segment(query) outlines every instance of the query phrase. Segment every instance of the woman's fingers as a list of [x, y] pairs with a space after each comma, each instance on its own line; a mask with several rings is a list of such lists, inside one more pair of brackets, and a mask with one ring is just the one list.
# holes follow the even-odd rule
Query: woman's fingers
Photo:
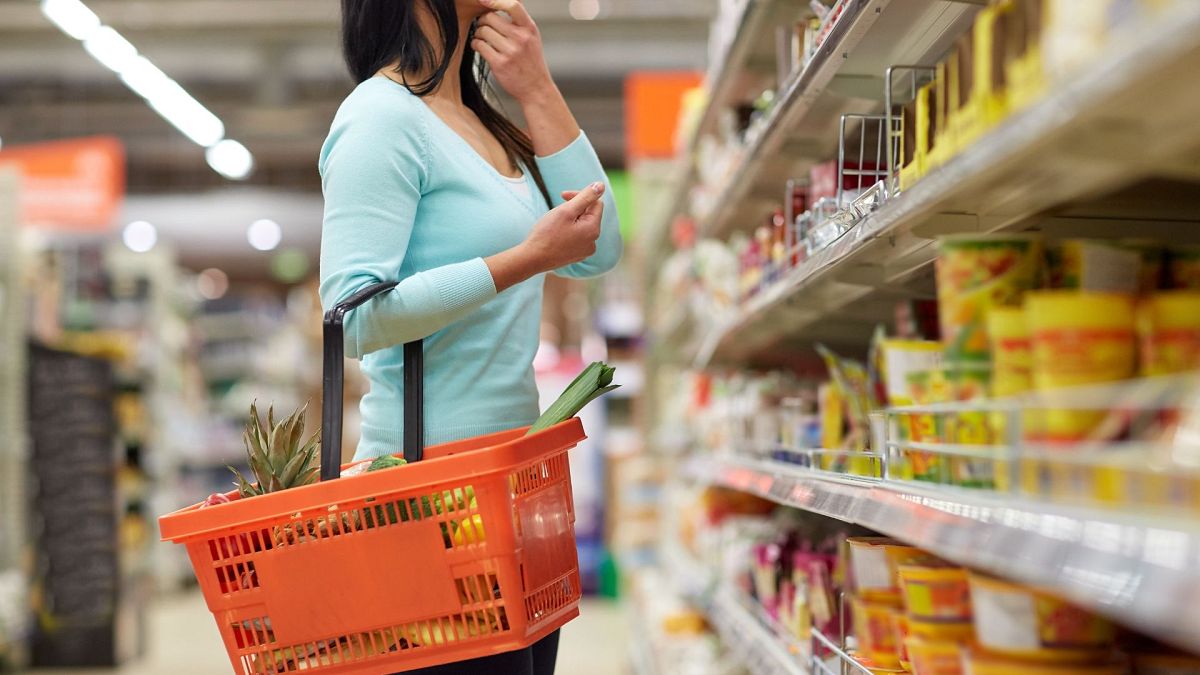
[[513, 6], [504, 10], [510, 15], [513, 24], [529, 28], [534, 28], [535, 24], [531, 16], [521, 2], [516, 2]]
[[568, 201], [563, 206], [567, 214], [576, 219], [583, 215], [597, 202], [599, 201], [605, 190], [605, 185], [601, 182], [597, 182], [578, 192]]
[[471, 41], [471, 46], [474, 51], [482, 56], [488, 63], [492, 63], [497, 59], [503, 58], [503, 55], [487, 42], [481, 39], [477, 38]]
[[[594, 216], [601, 217], [603, 212], [604, 204], [603, 200], [597, 200], [584, 213], [585, 216]], [[575, 198], [581, 192], [573, 190], [560, 192], [563, 201], [569, 201]]]
[[503, 54], [511, 53], [513, 49], [511, 41], [503, 35], [490, 26], [485, 25], [477, 28], [474, 35], [476, 40], [482, 40], [492, 47], [497, 52]]

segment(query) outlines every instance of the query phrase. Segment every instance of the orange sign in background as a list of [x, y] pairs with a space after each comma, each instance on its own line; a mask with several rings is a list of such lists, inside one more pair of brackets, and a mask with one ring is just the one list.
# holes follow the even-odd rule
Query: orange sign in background
[[20, 200], [20, 217], [23, 224], [51, 229], [94, 232], [110, 229], [114, 224], [125, 190], [125, 155], [123, 146], [117, 138], [104, 136], [26, 145], [7, 148], [0, 152], [0, 167], [16, 169], [21, 177]]
[[625, 83], [627, 155], [631, 160], [653, 158], [670, 158], [676, 154], [675, 141], [684, 93], [701, 85], [703, 74], [696, 72], [644, 71], [630, 74]]

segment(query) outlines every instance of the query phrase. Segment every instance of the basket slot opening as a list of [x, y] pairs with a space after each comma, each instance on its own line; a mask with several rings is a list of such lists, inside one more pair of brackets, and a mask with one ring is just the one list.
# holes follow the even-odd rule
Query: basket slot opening
[[214, 570], [222, 593], [231, 594], [260, 587], [256, 569], [253, 561], [247, 561], [218, 567]]

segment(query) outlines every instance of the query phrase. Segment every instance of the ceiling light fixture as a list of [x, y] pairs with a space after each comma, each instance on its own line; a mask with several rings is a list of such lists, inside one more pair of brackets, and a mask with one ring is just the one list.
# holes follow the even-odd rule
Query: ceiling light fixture
[[596, 19], [600, 13], [600, 4], [599, 0], [570, 0], [568, 10], [573, 19], [588, 21]]
[[214, 300], [219, 299], [225, 295], [229, 288], [229, 280], [227, 274], [218, 268], [209, 268], [201, 271], [197, 278], [197, 290], [204, 299], [209, 300]]
[[79, 0], [43, 0], [41, 7], [43, 14], [64, 32], [73, 38], [79, 40], [85, 40], [95, 31], [102, 27], [98, 16]]
[[206, 158], [213, 169], [230, 180], [245, 180], [253, 170], [253, 157], [246, 147], [237, 141], [225, 138], [225, 127], [221, 120], [192, 96], [186, 90], [138, 52], [135, 46], [111, 27], [103, 25], [95, 13], [79, 0], [41, 0], [42, 13], [68, 35], [83, 42], [84, 49], [100, 63], [116, 73], [124, 84], [144, 99], [149, 106], [193, 142], [207, 149]]
[[145, 253], [153, 249], [157, 242], [157, 231], [154, 225], [145, 221], [135, 221], [127, 224], [122, 233], [122, 240], [129, 249], [137, 253]]
[[119, 74], [138, 56], [137, 48], [110, 26], [103, 26], [93, 32], [83, 43], [85, 50], [104, 66]]
[[211, 168], [227, 178], [234, 180], [242, 180], [249, 176], [254, 167], [253, 156], [241, 143], [228, 139], [217, 142], [206, 150], [206, 160]]
[[247, 231], [247, 239], [252, 247], [260, 251], [272, 251], [282, 242], [282, 233], [280, 225], [273, 220], [263, 219], [251, 224]]

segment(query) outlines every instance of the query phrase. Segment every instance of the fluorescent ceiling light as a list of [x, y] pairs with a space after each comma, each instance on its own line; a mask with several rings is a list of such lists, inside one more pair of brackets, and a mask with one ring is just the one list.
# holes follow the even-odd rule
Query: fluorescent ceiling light
[[145, 221], [135, 221], [128, 224], [124, 229], [122, 235], [123, 242], [131, 250], [138, 253], [144, 253], [150, 251], [157, 242], [157, 231], [154, 225]]
[[126, 63], [124, 68], [119, 72], [120, 79], [133, 91], [147, 100], [153, 98], [155, 94], [164, 90], [173, 81], [155, 65], [143, 56], [139, 56]]
[[42, 0], [41, 9], [48, 18], [67, 34], [82, 41], [87, 52], [103, 65], [118, 74], [122, 82], [146, 101], [148, 105], [197, 145], [207, 148], [206, 156], [210, 166], [223, 176], [235, 180], [243, 180], [249, 176], [254, 166], [253, 157], [243, 144], [225, 138], [225, 126], [219, 118], [145, 57], [139, 55], [136, 47], [111, 27], [102, 25], [100, 18], [80, 0]]
[[229, 139], [220, 141], [209, 147], [206, 153], [206, 158], [211, 168], [224, 176], [233, 180], [242, 180], [249, 176], [253, 168], [253, 158], [249, 151], [239, 142]]
[[110, 26], [104, 26], [92, 32], [83, 43], [85, 50], [104, 66], [119, 74], [133, 61], [138, 58], [137, 48]]
[[79, 0], [42, 0], [41, 9], [44, 15], [64, 32], [77, 40], [85, 40], [101, 27], [101, 22], [97, 15]]
[[281, 227], [274, 221], [267, 219], [262, 219], [251, 224], [247, 231], [247, 238], [252, 247], [260, 251], [270, 251], [275, 249], [280, 243], [282, 239]]
[[225, 129], [220, 119], [196, 100], [176, 82], [168, 78], [151, 91], [147, 101], [151, 107], [186, 136], [199, 145], [205, 147], [219, 145], [224, 137]]

